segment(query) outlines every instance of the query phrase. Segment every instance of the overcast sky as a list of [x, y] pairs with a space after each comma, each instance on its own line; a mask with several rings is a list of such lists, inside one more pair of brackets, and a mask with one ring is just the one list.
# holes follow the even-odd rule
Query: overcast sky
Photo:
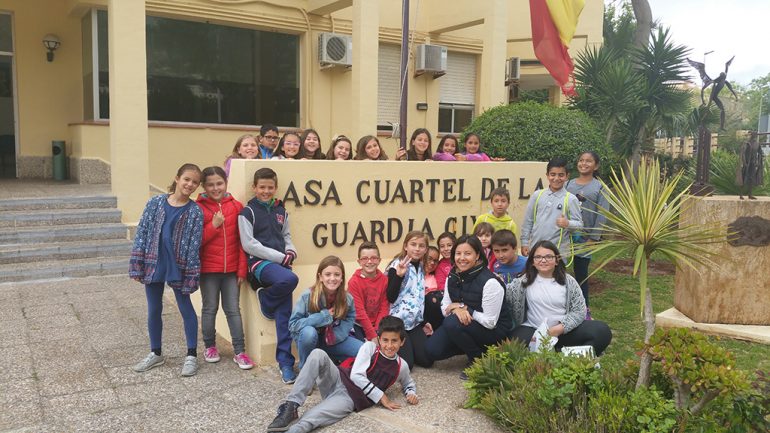
[[[709, 75], [714, 78], [724, 68], [724, 63], [735, 54], [735, 58], [728, 73], [728, 80], [746, 85], [753, 79], [770, 73], [770, 0], [735, 0], [731, 1], [703, 0], [649, 0], [654, 19], [671, 28], [672, 36], [677, 43], [686, 45], [692, 49], [690, 58], [703, 62], [704, 52], [715, 51], [706, 56], [706, 68]], [[697, 74], [693, 70], [693, 78]]]

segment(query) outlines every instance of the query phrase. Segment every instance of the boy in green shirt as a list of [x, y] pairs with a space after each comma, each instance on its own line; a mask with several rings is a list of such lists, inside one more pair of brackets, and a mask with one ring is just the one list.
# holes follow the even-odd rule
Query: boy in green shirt
[[490, 201], [492, 209], [489, 213], [481, 214], [475, 221], [472, 231], [473, 232], [479, 223], [486, 222], [492, 225], [496, 231], [503, 230], [511, 230], [518, 238], [518, 227], [512, 219], [507, 213], [510, 203], [510, 193], [506, 188], [498, 187], [491, 192], [491, 197]]

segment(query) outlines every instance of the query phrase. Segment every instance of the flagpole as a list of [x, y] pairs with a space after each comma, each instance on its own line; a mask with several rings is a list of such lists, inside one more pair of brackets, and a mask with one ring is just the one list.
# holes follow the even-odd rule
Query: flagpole
[[402, 31], [400, 77], [401, 82], [400, 84], [399, 133], [400, 147], [406, 149], [406, 144], [407, 108], [408, 92], [407, 75], [409, 51], [409, 16], [410, 0], [402, 0]]

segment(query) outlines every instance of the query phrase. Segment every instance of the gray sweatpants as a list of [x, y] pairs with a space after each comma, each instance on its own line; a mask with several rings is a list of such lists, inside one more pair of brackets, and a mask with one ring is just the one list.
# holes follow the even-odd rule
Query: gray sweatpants
[[235, 354], [245, 352], [244, 334], [239, 304], [239, 288], [237, 282], [237, 277], [235, 273], [203, 273], [200, 277], [200, 286], [202, 299], [201, 324], [204, 343], [206, 348], [213, 346], [216, 340], [215, 322], [221, 294], [223, 310], [226, 316]]
[[302, 406], [316, 381], [323, 401], [304, 412], [298, 422], [291, 426], [288, 433], [305, 433], [317, 428], [333, 424], [341, 420], [354, 411], [354, 404], [347, 391], [340, 377], [340, 373], [338, 369], [326, 353], [320, 349], [314, 349], [309, 355], [294, 384], [291, 392], [286, 399]]

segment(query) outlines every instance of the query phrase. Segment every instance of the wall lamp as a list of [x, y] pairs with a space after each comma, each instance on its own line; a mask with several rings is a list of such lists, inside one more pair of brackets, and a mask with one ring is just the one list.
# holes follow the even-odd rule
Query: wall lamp
[[43, 43], [46, 49], [48, 50], [47, 55], [47, 61], [52, 62], [54, 58], [54, 51], [60, 47], [61, 43], [59, 39], [56, 35], [52, 34], [46, 34], [43, 39]]

